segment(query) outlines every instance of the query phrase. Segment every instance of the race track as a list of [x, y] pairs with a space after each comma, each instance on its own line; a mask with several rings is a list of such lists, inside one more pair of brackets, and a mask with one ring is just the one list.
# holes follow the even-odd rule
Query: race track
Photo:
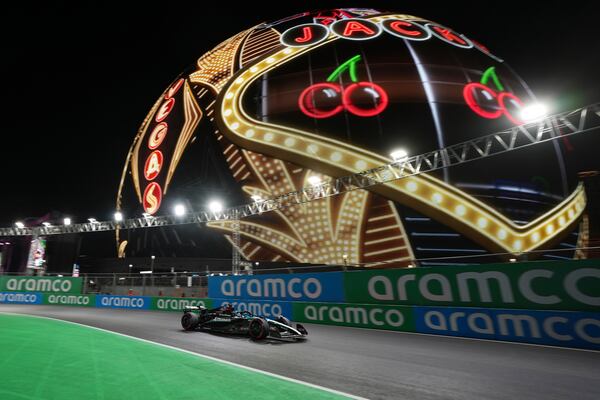
[[478, 399], [564, 399], [600, 399], [600, 352], [596, 352], [434, 336], [306, 324], [310, 339], [304, 343], [254, 342], [244, 337], [233, 337], [197, 332], [183, 332], [179, 324], [180, 314], [169, 312], [136, 311], [48, 306], [0, 305], [0, 311], [38, 315], [76, 322], [158, 342], [297, 379], [371, 399]]

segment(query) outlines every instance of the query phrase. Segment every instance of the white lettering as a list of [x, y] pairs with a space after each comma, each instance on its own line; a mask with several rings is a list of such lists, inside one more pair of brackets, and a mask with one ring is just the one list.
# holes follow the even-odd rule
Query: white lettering
[[600, 279], [600, 270], [591, 268], [582, 268], [569, 273], [565, 278], [565, 289], [570, 296], [574, 299], [582, 303], [589, 305], [596, 306], [600, 306], [600, 297], [596, 297], [587, 295], [581, 292], [577, 286], [579, 280], [586, 277], [591, 277], [595, 278]]
[[[306, 296], [311, 299], [315, 299], [319, 297], [321, 294], [322, 290], [321, 285], [318, 279], [314, 278], [309, 278], [304, 282], [303, 286], [303, 290]], [[314, 285], [314, 290], [310, 292], [310, 284]]]
[[494, 279], [499, 283], [501, 297], [505, 303], [514, 303], [514, 298], [509, 280], [505, 274], [497, 271], [488, 271], [486, 272], [466, 272], [457, 274], [456, 277], [458, 284], [460, 301], [471, 301], [470, 291], [468, 285], [468, 280], [476, 280], [479, 296], [482, 302], [493, 302], [488, 280]]
[[450, 316], [450, 329], [453, 331], [458, 331], [458, 319], [465, 316], [465, 313], [463, 312], [452, 312]]
[[405, 286], [408, 281], [414, 281], [416, 276], [413, 274], [407, 274], [400, 277], [397, 282], [398, 299], [401, 300], [406, 300], [408, 299], [406, 287]]
[[532, 337], [537, 338], [541, 337], [537, 321], [534, 317], [526, 315], [500, 314], [497, 317], [500, 329], [500, 335], [510, 335], [508, 328], [508, 322], [511, 322], [515, 332], [515, 336], [521, 337], [525, 336], [523, 323], [526, 322], [529, 327], [529, 331]]
[[304, 315], [307, 319], [312, 320], [317, 320], [317, 310], [315, 306], [314, 306], [311, 305], [304, 308]]
[[[368, 291], [371, 298], [378, 300], [394, 300], [394, 298], [392, 290], [392, 286], [390, 280], [384, 276], [378, 275], [369, 279], [368, 284]], [[376, 284], [380, 282], [383, 284], [384, 293], [380, 293], [376, 291]]]
[[519, 277], [518, 285], [520, 292], [524, 297], [533, 302], [539, 304], [546, 304], [544, 305], [560, 303], [561, 299], [555, 295], [551, 295], [547, 296], [538, 294], [534, 292], [531, 286], [531, 280], [538, 278], [543, 278], [550, 279], [555, 272], [547, 270], [536, 269], [534, 270], [527, 271]]
[[229, 279], [225, 279], [221, 284], [221, 292], [226, 296], [235, 296], [235, 292], [234, 285], [233, 281]]
[[290, 279], [288, 283], [288, 292], [291, 298], [301, 298], [302, 294], [295, 291], [294, 286], [296, 284], [301, 283], [301, 279], [296, 277], [291, 279]]
[[564, 324], [570, 321], [566, 318], [562, 317], [549, 317], [544, 320], [543, 324], [543, 328], [546, 334], [550, 337], [556, 340], [565, 341], [569, 341], [574, 339], [571, 335], [565, 335], [557, 333], [554, 329], [554, 325], [559, 323]]
[[584, 340], [591, 343], [596, 344], [600, 344], [600, 336], [595, 337], [591, 336], [587, 333], [585, 328], [589, 325], [594, 325], [598, 329], [600, 329], [600, 320], [596, 319], [589, 318], [585, 318], [578, 321], [575, 325], [575, 330], [578, 336]]
[[249, 296], [256, 297], [261, 297], [262, 293], [260, 283], [257, 279], [250, 279], [248, 282], [247, 287], [247, 291]]
[[[440, 274], [426, 274], [420, 279], [419, 284], [419, 289], [423, 297], [429, 300], [434, 301], [453, 301], [451, 292], [450, 285], [446, 277]], [[429, 287], [429, 282], [433, 280], [439, 282], [441, 289], [441, 294], [435, 294], [430, 292]]]
[[372, 308], [369, 313], [369, 318], [372, 324], [375, 325], [380, 326], [384, 325], [384, 322], [378, 319], [377, 318], [377, 314], [381, 315], [382, 313], [382, 309], [380, 308]]
[[341, 309], [339, 308], [341, 307], [331, 307], [329, 310], [329, 318], [331, 321], [340, 323], [344, 322], [343, 314]]
[[[483, 313], [474, 313], [467, 316], [467, 322], [469, 329], [475, 332], [483, 334], [494, 334], [494, 328], [492, 320], [489, 316]], [[483, 321], [484, 327], [477, 326], [477, 320]]]
[[[429, 311], [424, 314], [425, 323], [428, 328], [436, 330], [447, 330], [447, 324], [444, 316], [441, 312], [437, 311]], [[437, 323], [433, 320], [435, 316]]]
[[[402, 325], [404, 321], [404, 319], [403, 314], [399, 311], [395, 309], [389, 309], [385, 314], [385, 319], [387, 324], [393, 327], [398, 327]], [[394, 320], [393, 316], [394, 318], [395, 316], [395, 322]]]

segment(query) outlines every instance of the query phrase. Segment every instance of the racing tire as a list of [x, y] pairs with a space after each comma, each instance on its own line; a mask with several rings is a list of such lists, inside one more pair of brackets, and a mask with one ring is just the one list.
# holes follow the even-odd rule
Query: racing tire
[[199, 323], [199, 319], [198, 315], [195, 314], [190, 312], [185, 312], [181, 319], [181, 324], [185, 331], [191, 331], [193, 330], [197, 327]]
[[281, 315], [277, 318], [277, 322], [279, 322], [288, 326], [292, 326], [292, 324], [290, 320], [284, 316], [282, 315]]
[[268, 336], [270, 328], [268, 322], [261, 318], [255, 318], [250, 321], [248, 332], [249, 336], [254, 340], [260, 340], [264, 339]]

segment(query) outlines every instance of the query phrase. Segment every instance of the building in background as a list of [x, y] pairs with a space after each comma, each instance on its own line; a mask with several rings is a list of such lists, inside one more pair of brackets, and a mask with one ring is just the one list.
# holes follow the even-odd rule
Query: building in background
[[[524, 106], [536, 102], [535, 95], [502, 58], [472, 36], [418, 17], [367, 9], [338, 9], [297, 15], [244, 30], [200, 57], [162, 93], [141, 125], [127, 156], [117, 197], [117, 209], [128, 215], [171, 215], [174, 204], [183, 202], [188, 210], [202, 211], [212, 199], [219, 199], [228, 207], [280, 195], [320, 182], [374, 168], [400, 158], [442, 148], [523, 123], [520, 113]], [[584, 246], [587, 236], [586, 197], [574, 171], [570, 171], [568, 138], [522, 150], [394, 182], [244, 219], [239, 226], [241, 255], [250, 261], [373, 266], [407, 266], [418, 258], [422, 265], [490, 262], [512, 258], [533, 250], [539, 259], [568, 259], [585, 257], [574, 248]], [[116, 232], [117, 247], [121, 257], [141, 257], [156, 253], [164, 257], [227, 257], [234, 228], [231, 221], [217, 221], [205, 226], [192, 225]]]

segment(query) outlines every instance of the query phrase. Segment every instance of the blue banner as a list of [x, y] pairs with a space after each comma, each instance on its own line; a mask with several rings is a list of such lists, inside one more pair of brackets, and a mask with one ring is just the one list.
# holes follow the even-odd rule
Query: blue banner
[[43, 295], [39, 292], [0, 292], [0, 303], [13, 304], [42, 304], [43, 300]]
[[96, 307], [103, 308], [111, 308], [134, 309], [150, 309], [152, 304], [152, 298], [145, 296], [127, 296], [105, 295], [96, 295]]
[[292, 303], [288, 302], [261, 301], [257, 300], [237, 299], [212, 299], [214, 307], [218, 307], [224, 304], [231, 304], [237, 312], [248, 311], [255, 315], [270, 318], [275, 318], [282, 315], [293, 321], [293, 316]]
[[507, 309], [464, 308], [446, 307], [414, 307], [415, 327], [416, 332], [434, 334], [531, 343], [549, 345], [584, 348], [600, 350], [600, 313], [560, 311], [542, 311]]
[[226, 276], [213, 276], [208, 278], [209, 297], [223, 299], [254, 299], [278, 301], [340, 302], [345, 302], [343, 279], [343, 272], [328, 272], [324, 273], [286, 274], [252, 275]]

